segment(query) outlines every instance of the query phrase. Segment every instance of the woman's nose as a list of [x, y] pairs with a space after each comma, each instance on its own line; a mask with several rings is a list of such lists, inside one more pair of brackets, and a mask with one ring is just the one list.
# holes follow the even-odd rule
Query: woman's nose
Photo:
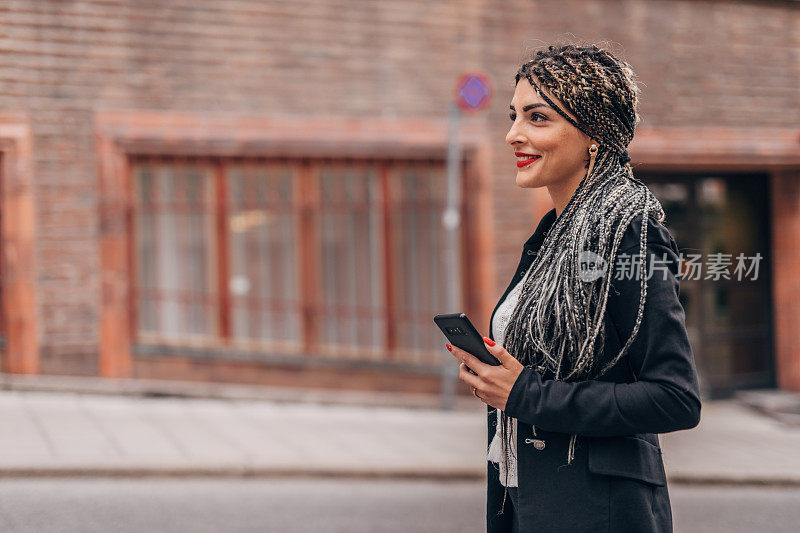
[[516, 125], [516, 122], [513, 123], [506, 136], [506, 141], [509, 145], [514, 146], [514, 144], [520, 142], [524, 141]]

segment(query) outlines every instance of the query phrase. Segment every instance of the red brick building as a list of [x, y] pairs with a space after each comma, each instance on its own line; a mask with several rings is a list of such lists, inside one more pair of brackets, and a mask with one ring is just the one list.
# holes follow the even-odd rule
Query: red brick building
[[800, 3], [785, 1], [551, 1], [510, 3], [485, 0], [440, 3], [316, 1], [307, 3], [192, 0], [150, 1], [18, 1], [0, 4], [0, 205], [2, 369], [7, 372], [208, 380], [314, 387], [438, 391], [440, 364], [453, 364], [431, 317], [448, 311], [441, 217], [445, 198], [448, 111], [456, 78], [466, 70], [483, 70], [495, 84], [490, 108], [462, 121], [464, 189], [459, 243], [462, 308], [484, 332], [496, 300], [513, 273], [523, 243], [550, 205], [546, 192], [516, 188], [514, 159], [504, 140], [514, 74], [527, 49], [572, 37], [609, 47], [633, 65], [642, 83], [642, 121], [630, 151], [635, 172], [661, 198], [678, 245], [690, 252], [763, 255], [757, 280], [686, 280], [681, 289], [704, 389], [714, 395], [742, 387], [777, 387], [800, 390], [800, 28]]

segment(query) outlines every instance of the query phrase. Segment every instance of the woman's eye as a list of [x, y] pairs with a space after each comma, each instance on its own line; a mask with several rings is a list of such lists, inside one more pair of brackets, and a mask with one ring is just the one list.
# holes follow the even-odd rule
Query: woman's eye
[[[539, 121], [546, 120], [545, 116], [538, 113], [532, 113], [531, 118], [532, 121], [537, 122]], [[516, 114], [512, 113], [508, 115], [512, 122], [516, 119]]]

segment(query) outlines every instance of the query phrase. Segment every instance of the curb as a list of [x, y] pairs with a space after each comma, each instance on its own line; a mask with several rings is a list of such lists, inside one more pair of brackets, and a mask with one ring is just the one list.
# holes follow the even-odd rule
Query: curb
[[[486, 471], [471, 469], [426, 470], [411, 468], [389, 469], [381, 470], [342, 468], [326, 468], [306, 469], [271, 467], [174, 467], [90, 467], [0, 467], [0, 478], [8, 479], [65, 478], [207, 478], [230, 479], [288, 479], [295, 478], [318, 479], [331, 478], [340, 479], [423, 480], [443, 482], [454, 481], [486, 481]], [[727, 475], [705, 475], [667, 474], [667, 485], [694, 486], [764, 487], [800, 488], [800, 478], [784, 477], [786, 478]]]
[[249, 467], [235, 468], [194, 467], [186, 468], [130, 467], [20, 467], [0, 467], [0, 478], [181, 478], [318, 478], [424, 480], [441, 481], [477, 481], [486, 479], [486, 472], [471, 469], [442, 471], [414, 469], [380, 470], [361, 470], [334, 468], [302, 469], [284, 469], [272, 467], [262, 468]]
[[762, 478], [751, 476], [724, 475], [720, 476], [697, 476], [676, 474], [667, 476], [668, 485], [697, 486], [727, 486], [750, 487], [800, 487], [800, 479], [788, 477], [784, 478]]

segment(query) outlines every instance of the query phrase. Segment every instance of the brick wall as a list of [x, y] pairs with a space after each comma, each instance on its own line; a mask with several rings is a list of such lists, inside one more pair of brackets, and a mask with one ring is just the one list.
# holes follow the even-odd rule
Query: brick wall
[[198, 112], [279, 114], [310, 123], [322, 115], [397, 118], [445, 116], [455, 78], [465, 69], [484, 69], [495, 82], [495, 98], [487, 111], [466, 121], [484, 122], [496, 142], [489, 157], [494, 197], [494, 253], [496, 294], [506, 285], [522, 245], [543, 212], [540, 192], [518, 190], [514, 184], [515, 167], [504, 139], [508, 126], [507, 109], [513, 90], [513, 76], [526, 48], [570, 36], [606, 44], [634, 65], [643, 85], [642, 127], [723, 126], [745, 130], [758, 126], [793, 127], [800, 123], [800, 10], [791, 2], [669, 1], [646, 0], [540, 1], [459, 0], [445, 3], [332, 1], [285, 2], [196, 0], [34, 1], [1, 2], [0, 110], [17, 110], [28, 114], [33, 130], [41, 368], [44, 373], [97, 374], [98, 320], [100, 295], [94, 113], [105, 110], [165, 110]]

